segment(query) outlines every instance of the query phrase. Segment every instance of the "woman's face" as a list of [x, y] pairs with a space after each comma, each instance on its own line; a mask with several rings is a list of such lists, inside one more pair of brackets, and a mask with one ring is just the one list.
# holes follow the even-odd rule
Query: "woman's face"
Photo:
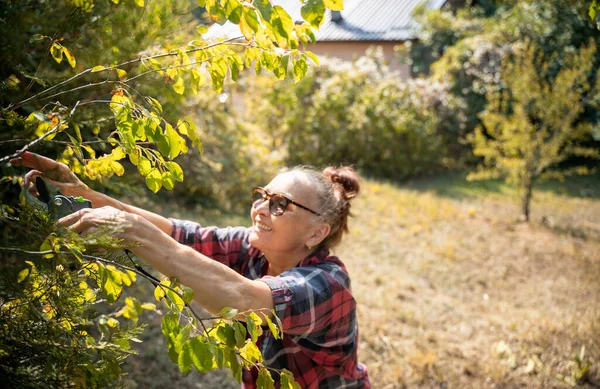
[[[250, 236], [250, 243], [262, 251], [268, 258], [270, 253], [277, 254], [293, 253], [305, 250], [317, 224], [314, 214], [293, 204], [289, 204], [283, 214], [279, 216], [272, 215], [269, 211], [269, 200], [251, 208], [252, 228]], [[286, 172], [275, 177], [265, 188], [270, 195], [276, 193], [281, 194], [302, 205], [314, 210], [318, 209], [316, 196], [308, 177], [302, 173], [292, 172]]]

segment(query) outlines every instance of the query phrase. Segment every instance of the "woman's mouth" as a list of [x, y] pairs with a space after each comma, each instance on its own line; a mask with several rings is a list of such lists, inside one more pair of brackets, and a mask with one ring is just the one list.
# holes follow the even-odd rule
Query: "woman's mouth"
[[269, 231], [273, 230], [269, 227], [257, 221], [255, 223], [256, 230], [257, 228], [260, 231]]

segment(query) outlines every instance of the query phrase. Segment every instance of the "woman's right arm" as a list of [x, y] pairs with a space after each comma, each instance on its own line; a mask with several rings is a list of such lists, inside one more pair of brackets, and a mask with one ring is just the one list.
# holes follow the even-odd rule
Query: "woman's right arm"
[[155, 213], [121, 202], [106, 195], [95, 191], [90, 188], [84, 183], [64, 164], [55, 161], [49, 158], [35, 154], [36, 153], [25, 152], [21, 156], [10, 161], [15, 166], [25, 166], [33, 169], [24, 176], [23, 186], [29, 190], [33, 195], [37, 195], [34, 183], [36, 177], [42, 177], [55, 187], [63, 194], [67, 196], [81, 196], [91, 201], [94, 208], [98, 208], [108, 206], [130, 213], [139, 215], [153, 224], [168, 235], [172, 235], [172, 222], [168, 219]]

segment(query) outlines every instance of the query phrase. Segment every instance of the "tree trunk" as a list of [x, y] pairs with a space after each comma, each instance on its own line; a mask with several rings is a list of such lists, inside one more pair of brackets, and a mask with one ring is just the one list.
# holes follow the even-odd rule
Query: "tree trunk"
[[522, 206], [522, 220], [528, 223], [530, 216], [530, 206], [532, 195], [533, 184], [533, 180], [531, 177], [527, 177], [523, 183]]

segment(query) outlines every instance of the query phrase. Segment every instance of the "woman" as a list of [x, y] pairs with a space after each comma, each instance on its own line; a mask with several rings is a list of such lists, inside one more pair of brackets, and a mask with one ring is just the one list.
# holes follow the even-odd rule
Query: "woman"
[[[41, 176], [64, 194], [89, 199], [96, 208], [82, 210], [60, 219], [58, 223], [80, 233], [88, 233], [101, 226], [111, 225], [119, 226], [119, 237], [139, 244], [132, 251], [164, 275], [177, 277], [180, 282], [194, 289], [194, 299], [209, 312], [216, 313], [228, 305], [241, 311], [273, 309], [282, 323], [284, 337], [278, 340], [266, 329], [258, 342], [267, 365], [274, 368], [290, 370], [303, 388], [370, 388], [366, 367], [357, 361], [358, 330], [356, 320], [356, 303], [351, 293], [349, 276], [343, 264], [337, 257], [329, 255], [329, 249], [340, 242], [347, 225], [351, 201], [359, 192], [358, 175], [350, 168], [328, 168], [321, 172], [303, 168], [296, 168], [276, 176], [265, 188], [254, 188], [251, 212], [252, 228], [205, 228], [196, 223], [166, 218], [148, 211], [134, 207], [92, 190], [77, 178], [65, 165], [32, 153], [25, 153], [10, 162], [14, 165], [33, 168], [25, 177], [24, 185], [32, 191], [35, 177]], [[243, 382], [246, 388], [255, 387], [256, 371], [244, 371]]]

